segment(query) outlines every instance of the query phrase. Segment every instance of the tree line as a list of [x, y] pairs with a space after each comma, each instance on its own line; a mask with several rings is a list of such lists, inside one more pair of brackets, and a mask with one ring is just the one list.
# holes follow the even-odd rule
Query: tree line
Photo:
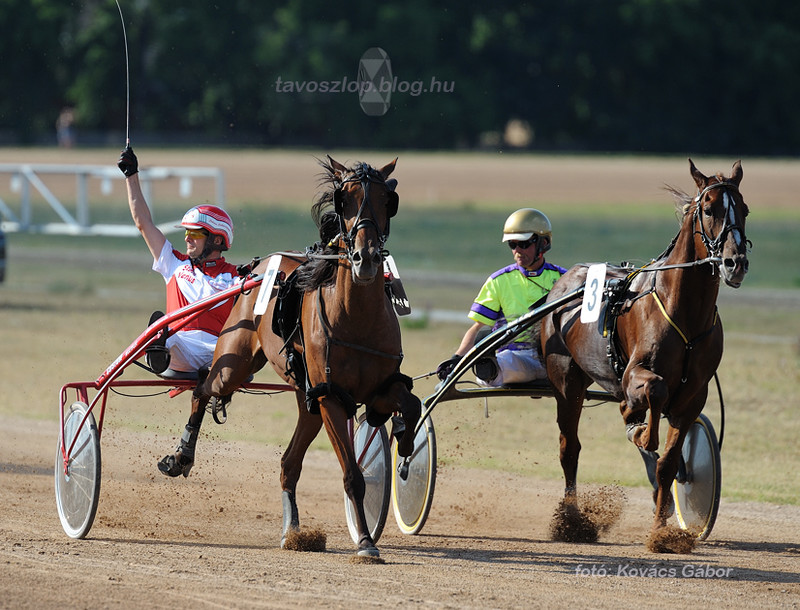
[[[316, 0], [197, 2], [182, 0], [119, 0], [124, 18], [129, 63], [131, 136], [134, 141], [270, 146], [380, 147], [430, 149], [516, 148], [546, 151], [682, 152], [745, 155], [796, 155], [800, 144], [800, 78], [800, 4], [774, 0], [583, 0], [437, 3], [430, 0], [333, 3]], [[126, 52], [121, 17], [114, 0], [0, 0], [0, 47], [4, 59], [0, 74], [0, 144], [55, 142], [55, 120], [63, 108], [73, 108], [78, 139], [125, 133], [127, 122]]]

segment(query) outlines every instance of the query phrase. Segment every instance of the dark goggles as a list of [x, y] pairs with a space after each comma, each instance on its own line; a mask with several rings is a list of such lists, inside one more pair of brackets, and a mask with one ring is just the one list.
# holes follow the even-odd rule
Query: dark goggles
[[533, 235], [531, 238], [525, 241], [518, 241], [510, 240], [507, 242], [511, 250], [513, 250], [517, 248], [526, 249], [530, 247], [538, 242], [538, 235]]

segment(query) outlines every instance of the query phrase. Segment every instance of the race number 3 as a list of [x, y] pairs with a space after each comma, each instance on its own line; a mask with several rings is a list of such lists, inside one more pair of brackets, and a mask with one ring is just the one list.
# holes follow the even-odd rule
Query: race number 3
[[267, 268], [264, 273], [258, 296], [254, 308], [254, 315], [263, 315], [266, 311], [275, 286], [275, 282], [279, 269], [282, 257], [279, 255], [273, 255], [270, 258]]
[[586, 278], [585, 288], [581, 311], [581, 323], [595, 323], [599, 318], [602, 301], [602, 297], [605, 283], [606, 267], [604, 263], [590, 265]]

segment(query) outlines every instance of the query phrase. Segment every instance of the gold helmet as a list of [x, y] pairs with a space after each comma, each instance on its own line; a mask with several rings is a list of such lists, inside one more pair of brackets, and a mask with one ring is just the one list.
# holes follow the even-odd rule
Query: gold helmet
[[535, 234], [541, 238], [545, 238], [546, 244], [541, 244], [539, 250], [543, 252], [550, 249], [552, 238], [552, 229], [551, 224], [547, 216], [538, 210], [530, 208], [523, 208], [516, 211], [509, 216], [505, 222], [503, 230], [503, 242], [512, 240], [517, 241], [526, 241], [532, 238]]

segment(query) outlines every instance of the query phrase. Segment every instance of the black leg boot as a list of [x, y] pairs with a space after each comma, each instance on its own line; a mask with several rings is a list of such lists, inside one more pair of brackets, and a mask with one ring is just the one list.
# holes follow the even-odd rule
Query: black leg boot
[[195, 445], [199, 433], [200, 427], [191, 426], [187, 424], [183, 434], [179, 445], [177, 446], [174, 454], [166, 456], [158, 463], [158, 468], [165, 476], [176, 477], [182, 475], [187, 478], [194, 462]]

